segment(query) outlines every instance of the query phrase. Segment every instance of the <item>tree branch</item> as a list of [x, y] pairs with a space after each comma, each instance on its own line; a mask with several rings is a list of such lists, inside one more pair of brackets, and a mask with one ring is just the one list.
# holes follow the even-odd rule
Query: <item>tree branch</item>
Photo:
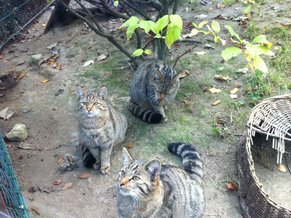
[[137, 13], [139, 14], [147, 20], [152, 20], [145, 12], [141, 10], [134, 6], [134, 5], [131, 0], [126, 0], [128, 1], [123, 0], [119, 0], [125, 4]]
[[195, 48], [199, 46], [197, 45], [187, 50], [182, 54], [177, 57], [174, 64], [172, 68], [174, 69], [179, 59], [183, 57], [185, 55], [193, 51], [194, 49]]

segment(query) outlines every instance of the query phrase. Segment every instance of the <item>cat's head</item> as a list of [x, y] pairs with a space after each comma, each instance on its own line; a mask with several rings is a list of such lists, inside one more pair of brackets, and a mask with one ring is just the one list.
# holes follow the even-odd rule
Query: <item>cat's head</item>
[[138, 160], [133, 159], [129, 153], [126, 148], [123, 148], [122, 155], [123, 165], [119, 173], [118, 178], [118, 183], [119, 193], [124, 196], [131, 196], [136, 199], [142, 199], [150, 196], [153, 191], [159, 186], [160, 182], [160, 178], [161, 164], [159, 160], [155, 159], [145, 164]]
[[76, 91], [76, 95], [78, 96], [79, 103], [78, 101], [78, 110], [89, 117], [99, 116], [103, 114], [108, 110], [107, 102], [105, 101], [107, 94], [107, 88], [103, 85], [96, 94], [89, 92], [81, 87], [77, 87]]
[[180, 85], [180, 80], [188, 76], [190, 74], [186, 71], [182, 71], [178, 74], [174, 69], [169, 66], [165, 64], [159, 64], [161, 65], [157, 65], [150, 78], [151, 82], [149, 83], [154, 86], [159, 95], [159, 99], [162, 100], [165, 98], [170, 101], [174, 98]]

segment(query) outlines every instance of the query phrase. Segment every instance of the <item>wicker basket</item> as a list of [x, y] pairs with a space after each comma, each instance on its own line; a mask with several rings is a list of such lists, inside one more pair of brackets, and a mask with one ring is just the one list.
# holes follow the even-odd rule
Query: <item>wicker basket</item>
[[241, 206], [243, 211], [244, 217], [251, 218], [291, 218], [291, 212], [290, 208], [286, 208], [279, 205], [269, 197], [269, 196], [264, 190], [256, 175], [255, 171], [254, 162], [251, 151], [251, 147], [253, 143], [252, 137], [257, 133], [265, 134], [267, 140], [269, 136], [272, 136], [273, 143], [272, 147], [278, 151], [277, 162], [281, 163], [283, 155], [285, 151], [285, 145], [287, 141], [291, 141], [291, 95], [286, 95], [282, 96], [278, 96], [264, 100], [253, 109], [248, 122], [248, 128], [244, 135], [242, 136], [238, 146], [237, 154], [238, 166], [238, 171], [239, 191], [238, 193]]

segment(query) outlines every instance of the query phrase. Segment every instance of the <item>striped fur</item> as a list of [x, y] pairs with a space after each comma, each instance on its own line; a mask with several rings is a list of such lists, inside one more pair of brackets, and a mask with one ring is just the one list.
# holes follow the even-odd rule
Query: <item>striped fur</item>
[[85, 167], [90, 167], [94, 166], [94, 168], [100, 167], [101, 174], [107, 174], [110, 170], [110, 158], [113, 147], [123, 142], [127, 128], [127, 121], [125, 116], [114, 108], [113, 106], [106, 102], [107, 91], [106, 87], [102, 86], [97, 94], [90, 93], [80, 87], [77, 88], [76, 93], [79, 98], [78, 101], [78, 112], [77, 114], [79, 123], [80, 139], [80, 144], [82, 148], [83, 163]]
[[119, 173], [118, 182], [119, 187], [118, 198], [118, 210], [120, 218], [146, 217], [151, 218], [169, 217], [178, 218], [195, 218], [202, 217], [204, 206], [204, 194], [202, 184], [203, 173], [202, 162], [200, 156], [192, 145], [181, 143], [172, 143], [168, 145], [169, 151], [181, 157], [183, 164], [183, 169], [175, 166], [167, 165], [161, 165], [160, 161], [156, 159], [152, 160], [147, 163], [133, 159], [125, 148], [123, 150], [123, 165]]
[[[167, 118], [164, 112], [163, 106], [167, 100], [167, 102], [171, 102], [175, 97], [179, 88], [180, 84], [180, 80], [189, 75], [185, 71], [178, 74], [175, 70], [159, 60], [149, 60], [140, 64], [134, 75], [131, 83], [130, 92], [130, 102], [129, 109], [134, 115], [147, 122], [152, 123], [166, 122]], [[161, 115], [163, 119], [159, 120]], [[156, 117], [151, 119], [148, 117]]]

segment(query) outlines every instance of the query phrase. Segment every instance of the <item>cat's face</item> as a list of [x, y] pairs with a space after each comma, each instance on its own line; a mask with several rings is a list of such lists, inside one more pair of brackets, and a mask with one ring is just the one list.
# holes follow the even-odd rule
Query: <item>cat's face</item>
[[119, 173], [118, 178], [118, 183], [119, 193], [124, 196], [131, 196], [137, 200], [144, 198], [150, 195], [155, 189], [159, 183], [159, 175], [161, 167], [159, 161], [157, 160], [150, 161], [149, 163], [145, 164], [138, 160], [134, 160], [125, 148], [123, 148], [122, 159], [123, 157], [123, 165]]
[[104, 112], [108, 111], [108, 107], [106, 101], [103, 100], [106, 98], [107, 91], [106, 87], [101, 87], [98, 93], [96, 94], [89, 93], [85, 90], [80, 87], [77, 87], [76, 93], [79, 98], [78, 109], [81, 113], [89, 117], [99, 116], [103, 116]]

